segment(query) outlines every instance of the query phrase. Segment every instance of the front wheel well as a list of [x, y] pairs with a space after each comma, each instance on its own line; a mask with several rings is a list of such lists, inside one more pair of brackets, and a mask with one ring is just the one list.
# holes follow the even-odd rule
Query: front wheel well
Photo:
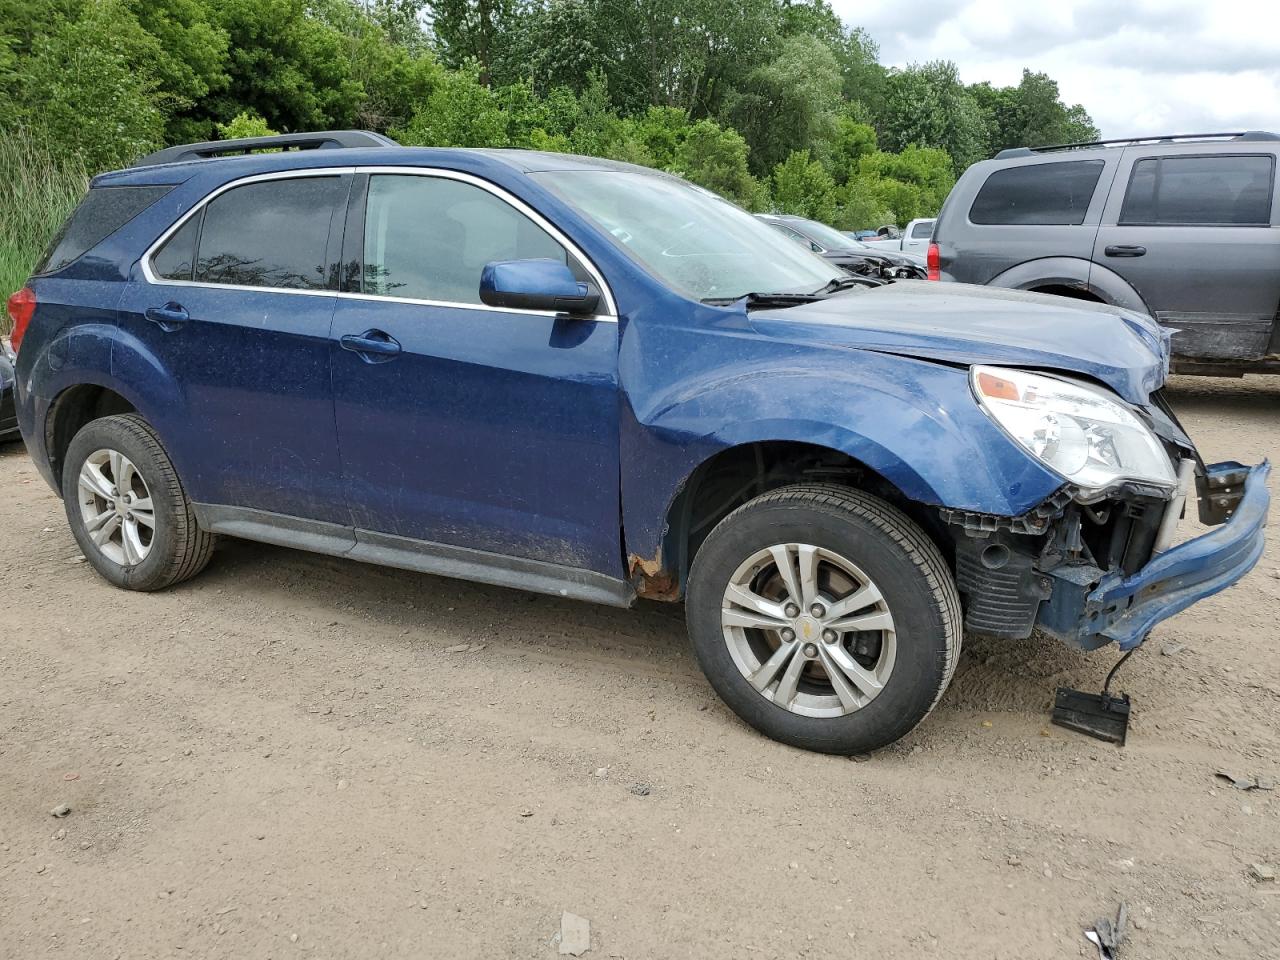
[[640, 596], [674, 601], [682, 595], [687, 575], [700, 546], [717, 524], [743, 504], [771, 490], [801, 482], [822, 482], [838, 484], [869, 493], [897, 507], [923, 528], [950, 563], [954, 558], [954, 543], [935, 510], [908, 498], [881, 474], [845, 453], [818, 445], [789, 441], [761, 441], [723, 449], [696, 468], [669, 507], [660, 556], [653, 561], [631, 556], [629, 566]]
[[135, 407], [126, 398], [107, 388], [91, 384], [80, 384], [63, 391], [53, 402], [45, 424], [46, 451], [51, 468], [61, 484], [61, 474], [66, 452], [76, 434], [89, 422], [110, 415], [136, 412]]

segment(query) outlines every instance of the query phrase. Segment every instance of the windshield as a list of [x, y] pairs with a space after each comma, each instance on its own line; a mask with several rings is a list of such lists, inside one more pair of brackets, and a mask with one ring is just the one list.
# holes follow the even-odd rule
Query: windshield
[[830, 250], [841, 249], [847, 249], [856, 245], [856, 241], [844, 234], [820, 222], [807, 219], [795, 222], [799, 230], [807, 235], [823, 247]]
[[533, 175], [610, 234], [625, 250], [667, 284], [694, 299], [736, 299], [752, 292], [785, 293], [813, 293], [843, 274], [790, 239], [720, 197], [671, 177], [624, 171], [585, 171], [540, 172]]

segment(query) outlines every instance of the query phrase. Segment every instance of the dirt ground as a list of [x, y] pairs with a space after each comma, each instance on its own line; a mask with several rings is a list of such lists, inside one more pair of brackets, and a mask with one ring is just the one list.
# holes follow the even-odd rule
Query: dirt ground
[[[679, 609], [657, 605], [623, 612], [227, 540], [204, 576], [161, 595], [113, 590], [79, 559], [59, 504], [20, 448], [0, 449], [0, 957], [555, 958], [562, 910], [591, 920], [591, 958], [1096, 958], [1081, 930], [1125, 899], [1136, 922], [1121, 958], [1280, 957], [1280, 884], [1251, 879], [1250, 863], [1280, 863], [1280, 791], [1240, 791], [1214, 776], [1219, 768], [1280, 779], [1280, 536], [1247, 581], [1160, 627], [1120, 676], [1136, 707], [1129, 745], [1119, 749], [1047, 725], [1047, 706], [1057, 684], [1096, 688], [1116, 655], [1081, 656], [1048, 640], [968, 643], [954, 684], [935, 713], [908, 739], [862, 763], [798, 752], [757, 736], [716, 700], [689, 653]], [[1237, 381], [1175, 380], [1171, 398], [1207, 458], [1251, 461], [1280, 454], [1280, 378]]]

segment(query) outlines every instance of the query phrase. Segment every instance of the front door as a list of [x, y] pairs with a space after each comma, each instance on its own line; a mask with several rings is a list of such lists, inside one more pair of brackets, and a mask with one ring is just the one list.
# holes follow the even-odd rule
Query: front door
[[1094, 248], [1093, 264], [1118, 274], [1136, 289], [1159, 322], [1174, 329], [1173, 350], [1178, 357], [1220, 360], [1254, 360], [1266, 355], [1280, 301], [1280, 229], [1274, 226], [1275, 156], [1269, 152], [1220, 154], [1192, 153], [1174, 146], [1166, 156], [1127, 148], [1106, 206]]
[[136, 266], [119, 308], [121, 331], [142, 345], [115, 363], [149, 357], [149, 369], [115, 371], [122, 380], [174, 385], [152, 414], [155, 426], [175, 460], [191, 498], [198, 502], [336, 523], [348, 520], [339, 467], [330, 378], [329, 334], [336, 297], [331, 289], [330, 238], [339, 243], [350, 175], [332, 174], [253, 180], [220, 193], [188, 217], [155, 251]]
[[358, 540], [373, 533], [621, 576], [617, 363], [618, 325], [613, 315], [574, 319], [547, 312], [494, 308], [482, 305], [478, 293], [483, 266], [494, 260], [558, 258], [588, 282], [597, 279], [538, 216], [495, 188], [468, 176], [441, 172], [361, 175], [353, 189], [344, 261], [351, 290], [339, 299], [333, 329], [332, 355], [336, 418], [347, 494]]

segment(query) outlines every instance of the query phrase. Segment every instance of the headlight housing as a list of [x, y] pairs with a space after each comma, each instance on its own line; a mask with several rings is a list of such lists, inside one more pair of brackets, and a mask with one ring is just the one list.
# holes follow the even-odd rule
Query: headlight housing
[[1171, 491], [1177, 484], [1173, 465], [1158, 439], [1120, 400], [1103, 390], [1041, 374], [1015, 369], [974, 366], [971, 370], [971, 385], [981, 407], [1019, 446], [1077, 487], [1086, 498], [1126, 480], [1151, 483]]

